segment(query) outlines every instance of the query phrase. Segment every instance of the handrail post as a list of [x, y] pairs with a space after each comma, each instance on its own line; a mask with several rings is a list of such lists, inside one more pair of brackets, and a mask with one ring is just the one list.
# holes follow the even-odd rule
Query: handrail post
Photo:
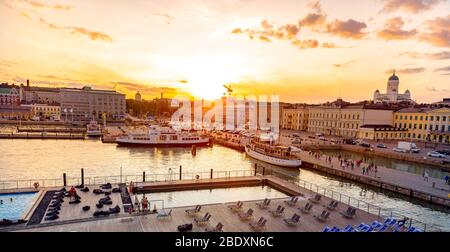
[[143, 171], [143, 182], [146, 182], [146, 173], [147, 172]]
[[179, 180], [182, 180], [182, 167], [180, 164], [179, 169]]
[[213, 169], [210, 169], [210, 179], [213, 179]]
[[63, 186], [66, 187], [67, 185], [66, 177], [66, 173], [63, 173]]
[[254, 168], [254, 176], [258, 175], [257, 174], [257, 163], [255, 163]]
[[85, 169], [81, 168], [81, 185], [85, 186], [84, 185], [84, 170]]
[[265, 174], [265, 167], [263, 167], [262, 172], [263, 177]]

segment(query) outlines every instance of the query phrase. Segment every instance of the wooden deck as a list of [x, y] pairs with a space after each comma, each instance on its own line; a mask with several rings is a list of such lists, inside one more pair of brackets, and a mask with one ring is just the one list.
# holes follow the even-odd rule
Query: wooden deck
[[[177, 231], [177, 226], [193, 222], [193, 217], [188, 216], [184, 211], [194, 206], [172, 208], [172, 217], [164, 220], [157, 219], [156, 214], [134, 214], [124, 213], [121, 203], [120, 194], [111, 194], [113, 205], [104, 207], [105, 209], [117, 205], [121, 206], [121, 213], [112, 215], [108, 217], [93, 217], [92, 213], [96, 210], [95, 205], [103, 195], [96, 195], [92, 193], [94, 186], [90, 186], [91, 191], [87, 193], [79, 192], [82, 203], [71, 206], [67, 197], [62, 206], [59, 219], [52, 221], [43, 221], [40, 225], [24, 227], [21, 231], [43, 231], [66, 232], [70, 231], [89, 232], [95, 231], [102, 232], [114, 231], [127, 232], [141, 231], [146, 232], [170, 232]], [[254, 210], [253, 221], [257, 221], [261, 216], [268, 220], [264, 231], [287, 232], [321, 232], [325, 226], [336, 226], [342, 228], [349, 224], [356, 225], [362, 222], [369, 223], [375, 220], [382, 220], [377, 216], [358, 209], [354, 219], [346, 219], [339, 213], [346, 210], [348, 206], [341, 201], [326, 222], [320, 222], [314, 217], [322, 212], [331, 200], [323, 195], [321, 201], [315, 204], [309, 214], [302, 213], [298, 208], [304, 206], [316, 193], [303, 188], [273, 176], [258, 176], [251, 178], [259, 180], [267, 185], [276, 186], [278, 190], [291, 192], [290, 195], [300, 195], [297, 205], [293, 207], [287, 205], [284, 201], [290, 198], [272, 199], [269, 210], [262, 210], [254, 203], [258, 201], [244, 201], [243, 211], [247, 211], [250, 207]], [[243, 232], [252, 231], [247, 221], [241, 221], [236, 213], [231, 212], [227, 206], [235, 204], [233, 201], [219, 204], [203, 205], [199, 217], [209, 212], [212, 216], [207, 226], [194, 225], [193, 232], [199, 232], [204, 231], [206, 227], [213, 227], [220, 221], [224, 226], [223, 231], [234, 232]], [[209, 184], [215, 181], [232, 183], [238, 181], [247, 181], [248, 177], [242, 178], [195, 180], [196, 184]], [[292, 217], [294, 213], [301, 215], [300, 225], [294, 227], [287, 226], [283, 219]], [[274, 218], [269, 211], [275, 209], [279, 205], [286, 207], [284, 217]], [[169, 183], [161, 182], [153, 183], [157, 186], [170, 185], [189, 185], [194, 181], [173, 181]], [[85, 205], [91, 205], [91, 210], [85, 213], [81, 208]], [[151, 183], [145, 183], [146, 186], [151, 186]], [[192, 192], [192, 197], [195, 198], [195, 192]]]
[[[325, 205], [329, 203], [329, 199], [322, 199], [322, 202], [315, 204], [310, 214], [303, 214], [297, 208], [302, 206], [309, 201], [305, 198], [301, 198], [296, 207], [290, 207], [282, 201], [287, 199], [280, 199], [272, 200], [271, 205], [271, 209], [275, 209], [279, 204], [285, 207], [285, 217], [280, 217], [276, 218], [271, 215], [268, 210], [262, 210], [257, 207], [254, 201], [245, 202], [243, 207], [245, 212], [249, 207], [254, 210], [253, 222], [261, 217], [268, 219], [265, 231], [284, 232], [319, 232], [323, 230], [324, 226], [333, 226], [344, 227], [349, 224], [356, 225], [362, 222], [368, 223], [379, 219], [373, 215], [361, 211], [357, 211], [357, 216], [351, 220], [345, 218], [338, 212], [346, 210], [346, 205], [342, 204], [336, 210], [331, 213], [329, 220], [322, 222], [318, 221], [314, 216], [320, 214]], [[188, 216], [184, 211], [192, 207], [173, 208], [171, 218], [161, 220], [157, 219], [156, 214], [152, 214], [136, 216], [122, 213], [114, 217], [100, 218], [91, 221], [71, 223], [60, 222], [61, 225], [56, 225], [46, 226], [22, 230], [22, 231], [41, 232], [67, 232], [71, 231], [86, 232], [110, 232], [114, 231], [125, 232], [172, 232], [177, 231], [177, 226], [182, 224], [193, 223], [193, 217]], [[202, 216], [208, 211], [212, 216], [208, 225], [204, 226], [193, 225], [193, 232], [202, 232], [208, 227], [213, 227], [220, 221], [224, 226], [223, 230], [227, 232], [245, 232], [252, 231], [249, 225], [249, 221], [241, 221], [236, 213], [229, 210], [227, 206], [235, 203], [205, 205], [197, 216]], [[295, 227], [289, 227], [284, 223], [283, 218], [290, 218], [295, 212], [301, 216], [299, 225]]]

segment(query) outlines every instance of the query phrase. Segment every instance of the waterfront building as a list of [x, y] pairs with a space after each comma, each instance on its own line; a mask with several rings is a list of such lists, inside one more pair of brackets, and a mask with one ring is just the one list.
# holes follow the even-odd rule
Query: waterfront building
[[21, 89], [23, 90], [23, 94], [22, 103], [29, 104], [48, 104], [59, 103], [61, 102], [60, 89], [61, 88], [39, 87], [32, 87], [27, 84], [27, 86], [22, 86]]
[[281, 122], [281, 127], [282, 129], [306, 131], [308, 128], [308, 123], [309, 111], [307, 107], [306, 106], [302, 106], [302, 107], [291, 108], [287, 107], [282, 109]]
[[20, 104], [21, 96], [20, 88], [14, 85], [9, 85], [6, 83], [4, 83], [0, 85], [0, 105], [18, 105]]
[[84, 87], [80, 89], [72, 88], [63, 88], [60, 90], [61, 100], [61, 109], [62, 113], [61, 115], [63, 120], [69, 120], [79, 122], [86, 122], [92, 119], [101, 120], [104, 113], [107, 121], [124, 120], [126, 108], [125, 101], [125, 95], [112, 90], [96, 90], [89, 87]]
[[385, 126], [393, 126], [393, 110], [387, 107], [374, 105], [358, 104], [353, 105], [338, 99], [337, 101], [323, 105], [309, 108], [308, 132], [322, 133], [326, 135], [332, 135], [342, 137], [348, 137], [355, 138], [361, 135], [359, 132], [361, 127], [365, 125], [387, 127]]
[[382, 93], [378, 90], [375, 91], [373, 101], [376, 103], [388, 103], [407, 102], [411, 102], [411, 95], [409, 90], [406, 90], [404, 94], [400, 94], [399, 91], [399, 79], [397, 75], [395, 75], [395, 70], [393, 74], [393, 75], [389, 77], [387, 84], [387, 86], [386, 93]]
[[445, 106], [450, 107], [450, 98], [443, 98], [443, 100], [438, 102], [432, 103], [439, 106]]
[[403, 139], [403, 136], [407, 133], [407, 129], [398, 128], [394, 127], [391, 125], [365, 125], [361, 126], [358, 132], [358, 138], [362, 139], [375, 140], [398, 140]]
[[423, 107], [421, 108], [406, 108], [396, 111], [394, 117], [394, 125], [400, 128], [404, 128], [408, 131], [403, 134], [403, 139], [407, 140], [416, 141], [449, 143], [450, 127], [450, 108], [442, 107], [444, 108]]
[[28, 120], [33, 118], [33, 113], [31, 107], [23, 106], [0, 105], [0, 119], [7, 120]]
[[43, 104], [33, 103], [35, 104], [23, 105], [21, 106], [26, 106], [31, 107], [32, 112], [34, 116], [38, 117], [41, 119], [48, 119], [56, 121], [59, 121], [61, 117], [61, 109], [60, 104], [56, 103], [48, 104]]

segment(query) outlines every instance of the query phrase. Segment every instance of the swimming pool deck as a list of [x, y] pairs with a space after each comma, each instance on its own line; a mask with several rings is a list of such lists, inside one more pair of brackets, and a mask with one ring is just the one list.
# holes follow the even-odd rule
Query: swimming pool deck
[[369, 175], [362, 175], [362, 167], [367, 167], [368, 163], [363, 163], [359, 168], [355, 167], [354, 169], [348, 168], [343, 169], [337, 157], [332, 157], [331, 163], [325, 161], [328, 156], [324, 155], [317, 159], [306, 151], [300, 151], [297, 155], [302, 161], [312, 164], [311, 168], [322, 171], [342, 177], [392, 191], [445, 206], [450, 206], [450, 185], [447, 185], [443, 179], [438, 179], [429, 177], [427, 182], [419, 175], [388, 168], [382, 166], [378, 166], [378, 171], [376, 177], [373, 168]]
[[[253, 221], [257, 221], [261, 216], [268, 220], [264, 231], [283, 232], [318, 232], [322, 231], [325, 225], [330, 226], [337, 226], [342, 228], [349, 224], [356, 225], [362, 222], [369, 223], [375, 220], [381, 220], [375, 216], [358, 210], [355, 219], [346, 219], [338, 212], [346, 210], [346, 205], [340, 205], [337, 210], [333, 211], [326, 222], [320, 222], [314, 216], [320, 214], [328, 200], [324, 199], [319, 204], [315, 204], [310, 214], [303, 214], [296, 208], [304, 206], [308, 201], [305, 197], [300, 199], [297, 207], [289, 207], [283, 201], [287, 199], [274, 199], [271, 203], [271, 209], [275, 209], [279, 205], [285, 206], [285, 217], [280, 217], [276, 218], [271, 215], [268, 210], [261, 210], [254, 204], [258, 201], [250, 201], [244, 202], [243, 208], [245, 212], [249, 208], [254, 209], [254, 214]], [[115, 216], [87, 221], [71, 223], [61, 221], [59, 226], [56, 222], [53, 225], [21, 230], [32, 232], [68, 232], [72, 231], [85, 232], [170, 232], [177, 231], [177, 226], [182, 224], [193, 223], [193, 217], [189, 217], [184, 211], [193, 207], [181, 207], [179, 208], [173, 208], [172, 217], [164, 220], [158, 220], [155, 214], [151, 214], [136, 216], [123, 213]], [[249, 221], [241, 221], [236, 213], [231, 212], [227, 206], [235, 203], [222, 203], [224, 204], [203, 205], [201, 211], [197, 216], [201, 217], [208, 211], [212, 216], [208, 224], [204, 226], [193, 225], [193, 232], [203, 232], [207, 227], [212, 228], [219, 222], [223, 223], [225, 232], [247, 232], [252, 231], [249, 225]], [[295, 227], [289, 227], [284, 223], [283, 218], [290, 218], [295, 212], [301, 216], [299, 225]]]
[[[283, 232], [321, 232], [325, 226], [336, 226], [342, 228], [349, 224], [358, 226], [361, 222], [370, 223], [375, 220], [382, 221], [377, 215], [358, 209], [354, 219], [346, 219], [339, 213], [346, 210], [348, 205], [341, 201], [338, 206], [331, 214], [327, 222], [320, 222], [313, 216], [318, 215], [326, 208], [331, 199], [323, 195], [320, 202], [314, 205], [309, 215], [303, 213], [297, 208], [304, 206], [316, 193], [276, 177], [270, 176], [257, 176], [234, 178], [206, 179], [198, 180], [183, 180], [179, 181], [147, 183], [140, 185], [148, 188], [155, 186], [159, 188], [165, 185], [175, 186], [179, 189], [187, 184], [189, 188], [194, 183], [198, 185], [206, 184], [214, 188], [214, 184], [251, 182], [258, 181], [286, 193], [290, 195], [300, 195], [297, 206], [291, 207], [282, 202], [290, 198], [272, 199], [270, 209], [274, 209], [279, 205], [286, 207], [284, 217], [274, 218], [268, 210], [259, 209], [255, 203], [259, 201], [245, 201], [243, 207], [244, 212], [251, 207], [254, 211], [253, 221], [257, 221], [261, 217], [267, 218], [266, 231]], [[119, 192], [111, 194], [113, 204], [103, 208], [114, 207], [117, 203], [121, 208], [121, 212], [107, 217], [92, 217], [93, 212], [98, 209], [94, 206], [103, 195], [96, 195], [91, 192], [97, 186], [88, 186], [92, 190], [87, 193], [79, 192], [82, 203], [74, 205], [67, 204], [70, 200], [66, 197], [61, 209], [59, 219], [51, 221], [43, 221], [39, 224], [28, 226], [18, 226], [10, 231], [52, 232], [68, 232], [72, 231], [87, 232], [97, 231], [102, 232], [118, 231], [123, 232], [172, 232], [177, 231], [177, 226], [193, 222], [193, 218], [186, 215], [185, 210], [194, 206], [172, 208], [172, 217], [165, 220], [158, 220], [155, 214], [125, 214]], [[235, 202], [202, 205], [202, 211], [197, 215], [201, 217], [208, 211], [212, 216], [208, 226], [198, 226], [194, 224], [193, 232], [204, 231], [206, 227], [213, 227], [220, 221], [224, 226], [223, 231], [234, 232], [251, 231], [249, 224], [239, 219], [237, 214], [230, 211], [227, 206], [235, 204]], [[295, 227], [286, 226], [282, 218], [291, 218], [295, 212], [301, 216], [299, 225]], [[85, 205], [90, 205], [92, 210], [85, 212], [81, 209]], [[191, 195], [195, 200], [195, 192]]]

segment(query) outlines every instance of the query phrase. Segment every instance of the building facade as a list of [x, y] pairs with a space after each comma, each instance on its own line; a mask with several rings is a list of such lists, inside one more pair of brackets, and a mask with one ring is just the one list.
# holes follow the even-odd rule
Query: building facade
[[374, 126], [378, 125], [387, 126], [392, 126], [393, 122], [393, 110], [385, 109], [363, 105], [348, 105], [339, 100], [331, 104], [309, 108], [309, 114], [308, 131], [318, 133], [322, 133], [325, 135], [332, 135], [342, 137], [356, 138], [361, 135], [359, 133], [361, 127], [367, 125]]
[[403, 135], [403, 140], [431, 142], [449, 143], [450, 127], [450, 108], [439, 108], [425, 107], [423, 108], [406, 108], [396, 111], [394, 117], [394, 123], [397, 127], [405, 129], [407, 131]]
[[105, 90], [95, 90], [89, 87], [85, 87], [81, 89], [69, 88], [62, 88], [60, 92], [61, 96], [61, 112], [62, 120], [70, 120], [80, 122], [93, 120], [101, 120], [104, 113], [107, 121], [123, 120], [126, 112], [125, 95], [115, 91]]
[[289, 108], [283, 108], [282, 110], [281, 123], [281, 129], [296, 130], [304, 131], [308, 130], [308, 124], [309, 112], [308, 108], [304, 106], [305, 107]]
[[0, 87], [0, 105], [18, 105], [20, 104], [21, 96], [20, 88], [12, 85], [5, 84], [1, 84]]
[[409, 90], [406, 90], [404, 94], [400, 94], [399, 91], [399, 80], [398, 76], [394, 72], [392, 76], [389, 77], [387, 84], [386, 93], [382, 93], [378, 90], [377, 89], [374, 93], [373, 101], [376, 103], [388, 103], [407, 102], [411, 102], [411, 95]]

